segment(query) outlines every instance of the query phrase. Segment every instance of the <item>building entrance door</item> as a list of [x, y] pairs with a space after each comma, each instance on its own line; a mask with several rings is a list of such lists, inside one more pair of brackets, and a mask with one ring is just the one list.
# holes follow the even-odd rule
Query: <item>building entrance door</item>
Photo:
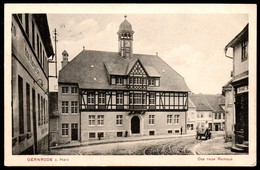
[[74, 123], [76, 124], [71, 124], [71, 140], [78, 140], [78, 124]]
[[219, 124], [215, 124], [215, 131], [218, 131], [219, 129]]
[[138, 116], [134, 116], [131, 120], [131, 133], [134, 134], [139, 134], [140, 132], [140, 120]]

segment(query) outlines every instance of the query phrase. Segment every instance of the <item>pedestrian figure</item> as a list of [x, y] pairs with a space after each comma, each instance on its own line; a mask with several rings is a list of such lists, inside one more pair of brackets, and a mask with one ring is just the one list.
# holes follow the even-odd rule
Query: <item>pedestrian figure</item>
[[98, 133], [98, 139], [101, 140], [101, 133]]
[[182, 136], [182, 127], [180, 128], [181, 134]]
[[127, 129], [125, 132], [125, 137], [127, 137], [128, 133]]

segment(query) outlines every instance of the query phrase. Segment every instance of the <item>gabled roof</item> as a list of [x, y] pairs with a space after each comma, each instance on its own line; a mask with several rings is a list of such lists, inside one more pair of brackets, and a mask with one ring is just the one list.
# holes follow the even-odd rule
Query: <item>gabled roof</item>
[[239, 34], [238, 34], [226, 45], [225, 50], [226, 51], [229, 47], [233, 47], [232, 48], [236, 46], [236, 45], [242, 41], [246, 40], [247, 39], [248, 41], [248, 28], [249, 24], [247, 24]]
[[188, 106], [190, 108], [195, 108], [196, 107], [193, 102], [192, 102], [190, 98], [187, 100], [189, 101]]
[[224, 110], [219, 106], [224, 104], [222, 103], [226, 101], [225, 100], [224, 96], [220, 95], [202, 94], [190, 94], [189, 96], [191, 100], [194, 104], [196, 106], [196, 110], [199, 111], [210, 111], [217, 112], [221, 112]]
[[83, 50], [72, 60], [64, 67], [60, 70], [58, 82], [61, 83], [78, 83], [80, 88], [89, 89], [127, 89], [123, 86], [110, 85], [108, 78], [107, 73], [111, 75], [127, 75], [127, 71], [131, 69], [138, 59], [145, 70], [151, 74], [156, 74], [161, 76], [160, 81], [160, 87], [148, 87], [148, 90], [163, 91], [190, 91], [183, 77], [180, 75], [159, 57], [156, 55], [134, 54], [132, 60], [122, 59], [119, 53], [113, 52], [101, 51], [87, 50]]

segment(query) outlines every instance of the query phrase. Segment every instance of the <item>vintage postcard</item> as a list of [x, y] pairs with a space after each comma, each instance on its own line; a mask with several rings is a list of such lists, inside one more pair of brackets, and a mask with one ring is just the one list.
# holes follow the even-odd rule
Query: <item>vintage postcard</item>
[[256, 5], [252, 4], [95, 4], [5, 4], [5, 35], [4, 40], [5, 52], [4, 56], [5, 78], [5, 166], [256, 166], [256, 12]]

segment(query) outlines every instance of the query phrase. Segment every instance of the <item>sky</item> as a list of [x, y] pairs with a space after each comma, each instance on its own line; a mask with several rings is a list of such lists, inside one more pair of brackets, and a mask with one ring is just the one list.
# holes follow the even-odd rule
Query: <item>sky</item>
[[[132, 13], [128, 14], [126, 12], [117, 14], [47, 14], [50, 32], [53, 35], [55, 27], [58, 34], [57, 50], [58, 72], [61, 68], [62, 52], [65, 50], [69, 53], [69, 62], [82, 51], [84, 45], [86, 50], [91, 50], [110, 51], [117, 52], [118, 48], [118, 40], [117, 33], [119, 26], [124, 20], [124, 15], [127, 15], [127, 20], [132, 24], [132, 28], [134, 32], [133, 51], [136, 54], [148, 54], [155, 55], [157, 51], [159, 56], [184, 78], [192, 93], [215, 94], [220, 94], [222, 90], [222, 86], [229, 81], [233, 64], [231, 59], [225, 57], [224, 48], [248, 23], [248, 14], [234, 14], [230, 13], [220, 14], [203, 14], [175, 13], [151, 14], [147, 13], [143, 14]], [[57, 91], [57, 79], [50, 79], [50, 91]], [[53, 64], [50, 68], [50, 74], [55, 74]], [[53, 45], [54, 46], [53, 36], [52, 37]]]

